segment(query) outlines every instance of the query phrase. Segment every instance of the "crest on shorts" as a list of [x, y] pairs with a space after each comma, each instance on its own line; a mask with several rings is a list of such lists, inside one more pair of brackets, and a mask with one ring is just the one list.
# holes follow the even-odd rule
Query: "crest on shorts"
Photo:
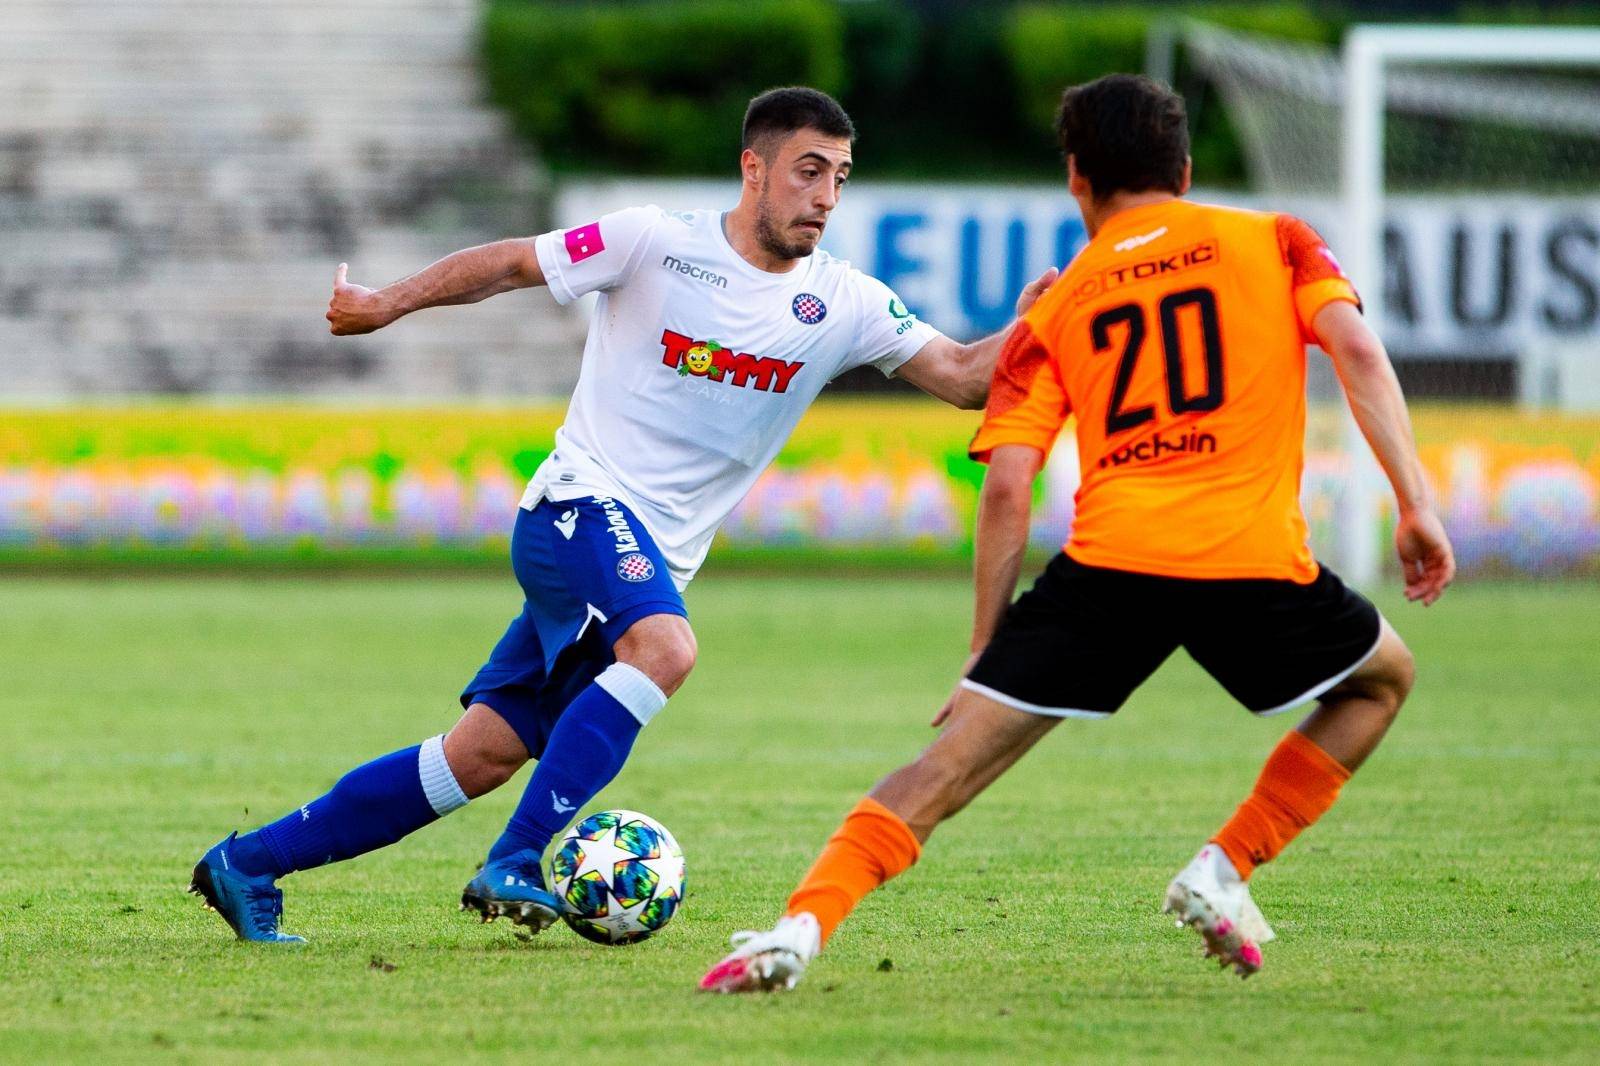
[[635, 552], [624, 556], [619, 560], [617, 568], [618, 575], [625, 581], [634, 582], [642, 582], [651, 579], [655, 573], [655, 566], [649, 557], [642, 553]]
[[802, 324], [811, 325], [819, 323], [826, 317], [827, 309], [821, 298], [809, 293], [801, 293], [794, 298], [792, 305], [792, 311], [794, 315]]

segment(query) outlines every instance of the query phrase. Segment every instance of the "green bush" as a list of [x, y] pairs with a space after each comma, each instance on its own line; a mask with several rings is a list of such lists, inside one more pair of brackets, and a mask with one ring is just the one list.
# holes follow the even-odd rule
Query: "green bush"
[[[749, 97], [778, 84], [808, 84], [838, 94], [862, 133], [857, 158], [863, 176], [959, 179], [1050, 178], [1060, 172], [1050, 124], [1062, 87], [1110, 72], [1142, 70], [1151, 20], [1181, 12], [1240, 29], [1303, 39], [1333, 40], [1338, 28], [1291, 1], [1260, 7], [1205, 5], [1183, 8], [1112, 4], [952, 4], [914, 6], [904, 0], [691, 0], [556, 2], [549, 0], [492, 0], [484, 24], [484, 52], [491, 94], [555, 170], [701, 175], [726, 173], [737, 152], [737, 131]], [[1238, 181], [1244, 176], [1239, 150], [1220, 108], [1194, 109], [1196, 169], [1208, 183]]]
[[491, 96], [509, 112], [517, 131], [537, 143], [546, 161], [556, 169], [688, 174], [725, 173], [737, 158], [740, 123], [750, 96], [777, 85], [801, 83], [838, 93], [845, 86], [844, 33], [838, 9], [826, 0], [699, 0], [654, 4], [562, 4], [521, 0], [494, 0], [485, 18], [484, 51]]
[[[1261, 6], [1215, 0], [1175, 4], [941, 0], [490, 0], [482, 44], [492, 95], [557, 170], [706, 175], [730, 173], [743, 111], [750, 97], [777, 84], [809, 84], [837, 94], [859, 128], [858, 171], [864, 177], [969, 179], [1054, 178], [1061, 172], [1051, 123], [1063, 87], [1108, 73], [1144, 69], [1146, 37], [1154, 20], [1187, 16], [1262, 35], [1336, 44], [1350, 15], [1313, 0], [1273, 0]], [[1188, 97], [1196, 177], [1208, 186], [1241, 183], [1245, 176], [1242, 154], [1223, 107], [1181, 64], [1175, 80]], [[1595, 21], [1600, 5], [1466, 4], [1453, 16], [1466, 21]]]

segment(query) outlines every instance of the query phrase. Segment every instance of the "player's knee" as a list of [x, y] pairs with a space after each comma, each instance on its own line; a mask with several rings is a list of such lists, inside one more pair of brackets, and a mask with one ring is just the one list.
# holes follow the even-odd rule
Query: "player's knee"
[[1368, 697], [1383, 706], [1392, 718], [1396, 715], [1412, 689], [1415, 679], [1415, 660], [1408, 648], [1396, 637], [1391, 637], [1385, 644], [1376, 669], [1368, 672], [1365, 679]]
[[450, 761], [451, 770], [464, 794], [470, 799], [484, 795], [509, 781], [526, 761], [526, 755], [515, 756], [501, 749], [489, 748], [476, 748], [460, 751], [458, 758]]
[[684, 618], [673, 615], [658, 615], [644, 619], [632, 626], [616, 644], [615, 652], [617, 659], [639, 670], [652, 680], [666, 695], [671, 696], [685, 681], [695, 666], [697, 655], [697, 643], [692, 629]]
[[526, 757], [514, 755], [499, 749], [489, 749], [478, 752], [473, 765], [473, 788], [463, 786], [463, 790], [471, 799], [500, 787], [511, 779], [526, 761]]
[[1388, 698], [1392, 705], [1392, 713], [1396, 713], [1409, 695], [1415, 683], [1416, 667], [1414, 656], [1404, 644], [1399, 644], [1395, 654], [1388, 685]]
[[1387, 713], [1388, 719], [1392, 721], [1409, 695], [1415, 680], [1415, 661], [1409, 649], [1397, 639], [1386, 643], [1377, 658], [1334, 690], [1332, 696], [1357, 698], [1375, 704]]
[[481, 796], [506, 783], [528, 761], [529, 753], [518, 736], [486, 704], [474, 704], [444, 739], [444, 752], [447, 763], [461, 790], [469, 799]]

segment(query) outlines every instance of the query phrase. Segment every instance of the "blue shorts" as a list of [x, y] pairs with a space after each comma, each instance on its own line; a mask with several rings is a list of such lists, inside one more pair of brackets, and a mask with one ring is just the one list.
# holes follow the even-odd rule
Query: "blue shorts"
[[532, 510], [519, 509], [511, 543], [512, 568], [525, 596], [525, 604], [461, 696], [463, 708], [480, 701], [499, 713], [520, 737], [534, 758], [541, 757], [551, 730], [565, 707], [614, 660], [613, 645], [634, 622], [654, 614], [688, 615], [658, 547], [630, 509], [610, 497], [585, 497], [561, 502], [543, 500]]

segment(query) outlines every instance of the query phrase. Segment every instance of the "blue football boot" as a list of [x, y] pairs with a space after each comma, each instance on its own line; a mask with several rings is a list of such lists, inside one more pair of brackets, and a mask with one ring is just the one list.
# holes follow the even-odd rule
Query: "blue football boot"
[[538, 933], [560, 918], [563, 908], [558, 898], [545, 887], [539, 854], [529, 849], [524, 849], [485, 864], [463, 890], [460, 908], [476, 911], [484, 923], [503, 916]]
[[220, 914], [241, 940], [299, 945], [305, 941], [303, 937], [281, 933], [278, 926], [283, 911], [282, 894], [270, 875], [249, 876], [229, 866], [228, 849], [238, 835], [234, 833], [208, 851], [194, 868], [189, 892], [202, 896], [205, 906]]

